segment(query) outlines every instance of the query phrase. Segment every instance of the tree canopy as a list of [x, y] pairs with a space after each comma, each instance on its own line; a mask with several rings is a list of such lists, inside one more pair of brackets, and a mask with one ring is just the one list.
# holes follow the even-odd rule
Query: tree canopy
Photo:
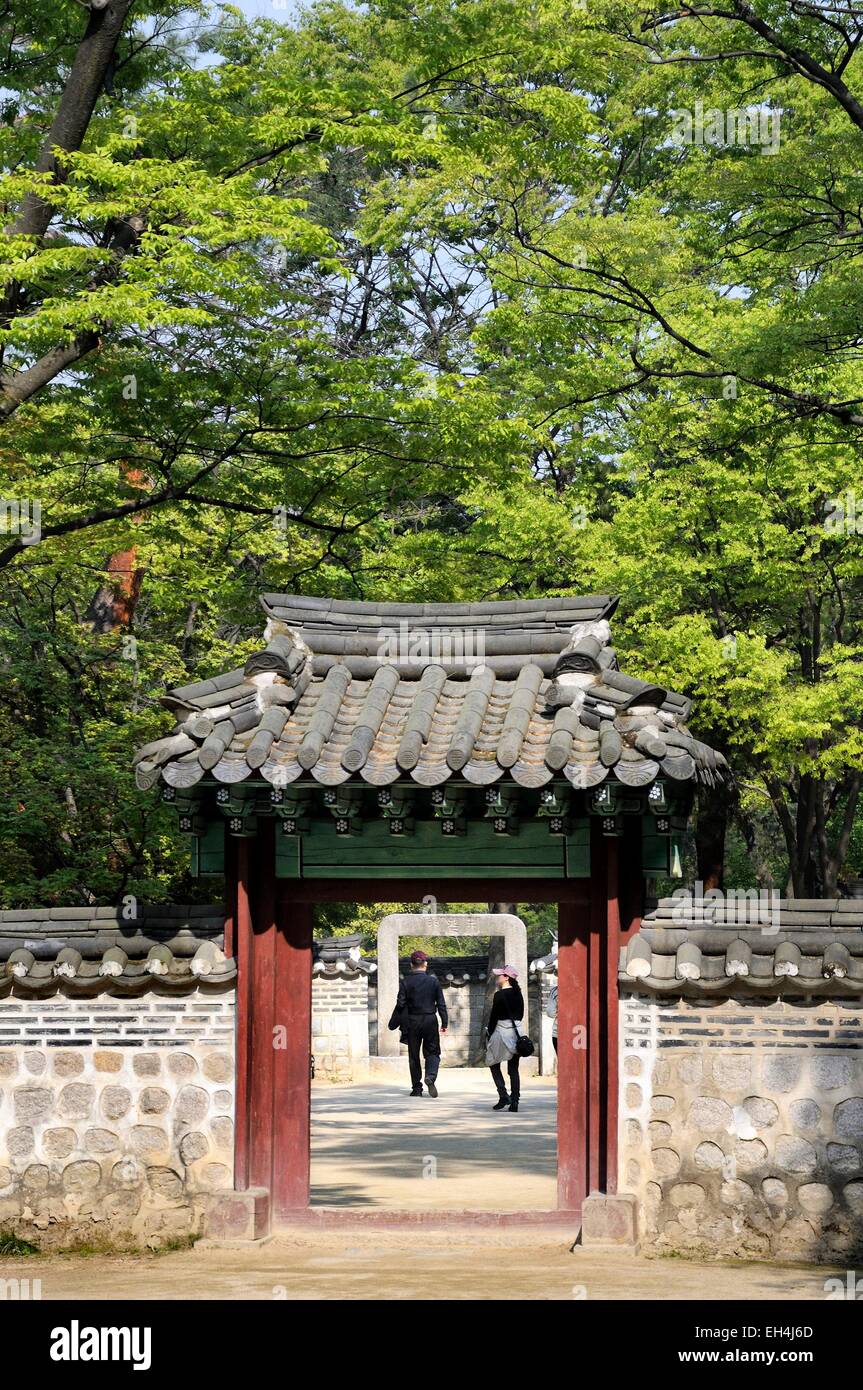
[[863, 871], [863, 602], [861, 195], [863, 16], [847, 6], [779, 0], [656, 11], [640, 0], [383, 0], [363, 8], [320, 2], [291, 19], [248, 20], [237, 6], [173, 0], [64, 0], [24, 15], [2, 7], [3, 314], [0, 323], [0, 496], [8, 500], [0, 542], [0, 831], [3, 904], [192, 896], [183, 849], [152, 797], [134, 791], [127, 768], [133, 747], [163, 730], [158, 693], [242, 660], [261, 633], [257, 594], [264, 589], [383, 599], [476, 599], [604, 590], [622, 594], [614, 636], [629, 669], [693, 695], [695, 732], [724, 750], [736, 773], [730, 794], [702, 798], [692, 870], [715, 882], [724, 872], [809, 896], [834, 893]]

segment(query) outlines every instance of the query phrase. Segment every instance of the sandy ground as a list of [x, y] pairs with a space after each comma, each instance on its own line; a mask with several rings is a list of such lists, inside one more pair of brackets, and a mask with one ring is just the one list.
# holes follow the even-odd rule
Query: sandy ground
[[202, 1249], [158, 1256], [115, 1259], [62, 1257], [4, 1262], [4, 1275], [42, 1279], [42, 1300], [172, 1299], [177, 1300], [479, 1300], [488, 1299], [592, 1301], [662, 1299], [702, 1302], [740, 1299], [751, 1301], [796, 1299], [823, 1301], [830, 1269], [755, 1264], [731, 1266], [570, 1251], [564, 1235], [528, 1229], [513, 1233], [472, 1229], [459, 1232], [409, 1228], [403, 1231], [365, 1231], [285, 1232], [269, 1243], [253, 1249]]
[[556, 1086], [553, 1078], [526, 1078], [519, 1113], [493, 1111], [496, 1094], [487, 1069], [442, 1069], [438, 1081], [439, 1097], [410, 1098], [406, 1061], [402, 1085], [384, 1081], [348, 1086], [315, 1083], [312, 1104], [312, 1205], [365, 1206], [406, 1210], [423, 1209], [552, 1210], [556, 1205]]
[[[256, 1247], [203, 1248], [165, 1254], [123, 1257], [65, 1256], [3, 1260], [0, 1275], [41, 1280], [42, 1299], [301, 1300], [636, 1300], [661, 1298], [687, 1301], [824, 1299], [829, 1269], [796, 1266], [703, 1264], [570, 1249], [578, 1228], [400, 1227], [358, 1227], [345, 1211], [343, 1225], [287, 1229]], [[387, 1082], [348, 1087], [313, 1087], [313, 1205], [359, 1207], [366, 1216], [385, 1208], [420, 1212], [428, 1209], [547, 1210], [555, 1207], [555, 1082], [536, 1078], [525, 1082], [524, 1104], [517, 1116], [491, 1110], [495, 1098], [486, 1072], [461, 1070], [441, 1073], [439, 1100], [409, 1098], [406, 1087]]]

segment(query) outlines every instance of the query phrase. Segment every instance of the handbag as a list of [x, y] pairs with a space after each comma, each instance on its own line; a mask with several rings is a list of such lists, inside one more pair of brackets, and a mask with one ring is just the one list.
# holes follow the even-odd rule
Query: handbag
[[521, 1033], [516, 1020], [511, 1020], [516, 1033], [516, 1044], [515, 1048], [516, 1054], [520, 1057], [527, 1057], [533, 1055], [535, 1050], [533, 1042], [528, 1036]]

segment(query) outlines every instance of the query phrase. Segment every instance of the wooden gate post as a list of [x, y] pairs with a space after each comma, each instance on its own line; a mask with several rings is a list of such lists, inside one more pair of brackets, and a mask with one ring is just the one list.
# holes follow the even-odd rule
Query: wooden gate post
[[589, 909], [584, 905], [570, 901], [558, 903], [558, 1208], [579, 1211], [588, 1189], [588, 989]]
[[287, 900], [279, 909], [275, 962], [275, 1001], [274, 1020], [277, 1034], [274, 1052], [272, 1203], [274, 1219], [285, 1217], [293, 1210], [308, 1206], [310, 1193], [311, 1018], [313, 909], [309, 903]]

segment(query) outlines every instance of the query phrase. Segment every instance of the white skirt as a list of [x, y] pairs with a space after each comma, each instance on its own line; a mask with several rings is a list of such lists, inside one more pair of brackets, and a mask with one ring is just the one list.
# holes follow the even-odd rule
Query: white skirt
[[500, 1021], [497, 1025], [488, 1042], [486, 1054], [486, 1065], [490, 1066], [503, 1063], [511, 1059], [516, 1053], [516, 1046], [518, 1035], [515, 1025], [510, 1021]]

